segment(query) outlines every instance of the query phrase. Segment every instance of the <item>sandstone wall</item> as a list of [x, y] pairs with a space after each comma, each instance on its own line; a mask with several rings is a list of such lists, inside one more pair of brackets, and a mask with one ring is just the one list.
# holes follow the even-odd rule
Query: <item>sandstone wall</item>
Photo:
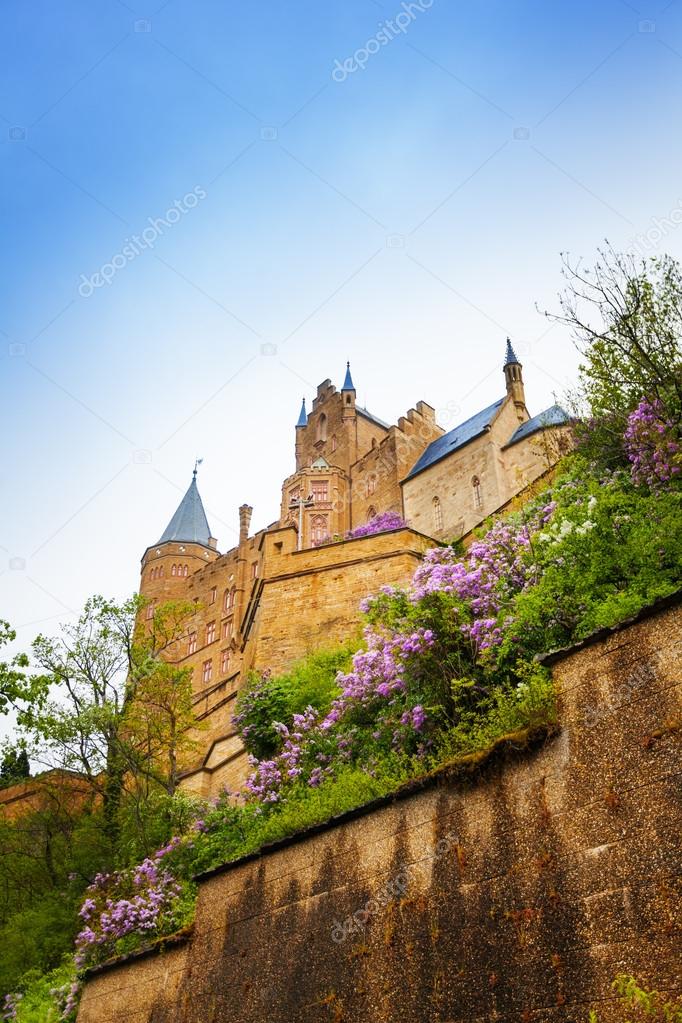
[[[476, 779], [466, 783], [445, 772], [406, 793], [206, 876], [201, 883], [194, 938], [184, 949], [105, 970], [86, 983], [78, 1023], [343, 1023], [498, 1023], [586, 1023], [590, 1006], [598, 1007], [600, 1023], [620, 1021], [609, 986], [617, 971], [631, 972], [658, 989], [674, 994], [679, 980], [680, 837], [679, 738], [682, 610], [679, 603], [662, 606], [637, 622], [551, 659], [561, 702], [561, 733], [541, 748], [491, 763]], [[343, 921], [357, 913], [357, 932], [344, 934]]]

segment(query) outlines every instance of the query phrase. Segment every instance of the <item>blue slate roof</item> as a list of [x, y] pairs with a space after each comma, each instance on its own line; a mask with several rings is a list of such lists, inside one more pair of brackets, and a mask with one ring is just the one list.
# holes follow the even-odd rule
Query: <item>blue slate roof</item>
[[342, 389], [344, 391], [351, 390], [355, 390], [351, 374], [350, 368], [350, 364], [351, 363], [347, 362], [347, 366], [346, 373]]
[[305, 403], [305, 396], [302, 401], [302, 404], [298, 420], [296, 424], [297, 427], [305, 427], [307, 424], [307, 415]]
[[505, 363], [504, 364], [505, 366], [511, 364], [520, 364], [512, 346], [509, 338], [507, 338], [506, 347]]
[[490, 425], [507, 398], [502, 398], [434, 441], [429, 445], [407, 475], [406, 480], [410, 478], [444, 458], [465, 445], [483, 433]]
[[171, 541], [190, 542], [199, 543], [207, 547], [211, 534], [204, 508], [196, 484], [196, 469], [191, 483], [176, 511], [158, 542], [163, 543]]
[[543, 412], [520, 425], [512, 435], [506, 446], [510, 446], [519, 441], [546, 427], [562, 425], [569, 422], [569, 417], [565, 410], [556, 403]]

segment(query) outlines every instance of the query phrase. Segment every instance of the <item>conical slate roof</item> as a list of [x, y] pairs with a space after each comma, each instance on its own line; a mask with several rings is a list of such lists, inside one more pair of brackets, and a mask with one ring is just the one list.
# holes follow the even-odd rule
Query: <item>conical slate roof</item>
[[211, 533], [196, 482], [196, 469], [190, 485], [158, 543], [163, 543], [171, 541], [192, 542], [208, 546]]
[[342, 391], [355, 390], [351, 374], [350, 368], [350, 364], [351, 363], [347, 362], [347, 366], [346, 373], [342, 389]]
[[299, 418], [296, 424], [297, 427], [305, 427], [307, 424], [307, 415], [305, 403], [305, 396], [302, 402]]

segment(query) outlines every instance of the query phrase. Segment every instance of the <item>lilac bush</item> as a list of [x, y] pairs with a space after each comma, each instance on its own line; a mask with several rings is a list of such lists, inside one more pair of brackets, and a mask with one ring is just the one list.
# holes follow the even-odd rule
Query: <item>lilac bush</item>
[[5, 995], [3, 1002], [0, 1008], [1, 1013], [0, 1018], [4, 1023], [11, 1023], [17, 1019], [17, 1011], [19, 1003], [23, 996], [20, 992], [16, 993], [9, 993]]
[[153, 938], [162, 933], [168, 933], [182, 924], [183, 900], [184, 889], [164, 862], [166, 857], [186, 841], [176, 835], [168, 844], [133, 868], [108, 874], [98, 874], [88, 888], [78, 915], [84, 924], [76, 939], [76, 965], [79, 969], [110, 957], [118, 952], [128, 950], [120, 943], [129, 936]]
[[402, 528], [406, 526], [404, 519], [397, 513], [389, 511], [381, 513], [375, 516], [367, 522], [356, 527], [348, 531], [345, 535], [345, 539], [353, 539], [375, 534], [386, 531]]
[[629, 416], [624, 437], [625, 452], [631, 464], [631, 473], [633, 481], [636, 485], [648, 487], [653, 490], [669, 487], [671, 483], [680, 473], [682, 466], [682, 447], [679, 436], [679, 431], [667, 416], [661, 402], [656, 400], [643, 399]]

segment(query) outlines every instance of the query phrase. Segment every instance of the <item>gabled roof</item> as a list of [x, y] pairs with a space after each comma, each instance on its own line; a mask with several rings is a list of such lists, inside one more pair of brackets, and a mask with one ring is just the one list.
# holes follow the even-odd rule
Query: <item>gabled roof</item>
[[563, 425], [569, 422], [570, 418], [564, 409], [556, 403], [543, 412], [521, 424], [515, 431], [510, 439], [507, 443], [506, 447], [510, 446], [539, 431], [547, 427]]
[[431, 442], [407, 475], [407, 480], [459, 449], [486, 431], [507, 398], [503, 398], [492, 404], [442, 436]]
[[356, 407], [356, 412], [377, 425], [387, 430], [390, 429], [390, 425], [384, 421], [370, 413], [367, 409], [357, 406]]
[[192, 542], [208, 546], [211, 534], [206, 515], [196, 483], [196, 469], [191, 483], [158, 543], [163, 543], [171, 541]]

